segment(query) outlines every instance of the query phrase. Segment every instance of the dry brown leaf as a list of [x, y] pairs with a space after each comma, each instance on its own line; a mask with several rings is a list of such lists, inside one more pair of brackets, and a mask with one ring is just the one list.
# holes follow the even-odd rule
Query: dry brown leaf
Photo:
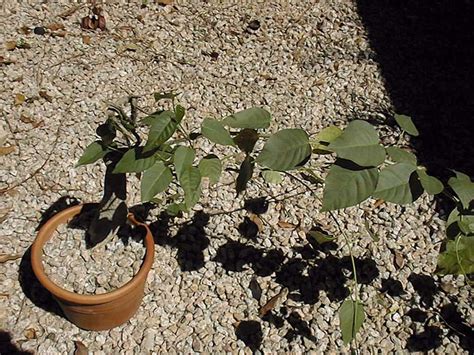
[[6, 254], [0, 254], [0, 263], [3, 263], [9, 261], [16, 260], [22, 257], [22, 255], [20, 254], [14, 254], [10, 255]]
[[257, 225], [259, 232], [262, 232], [264, 229], [263, 223], [260, 217], [256, 215], [251, 213], [250, 215], [249, 213], [249, 219]]
[[83, 43], [89, 45], [91, 42], [91, 37], [89, 36], [82, 36], [82, 39]]
[[20, 26], [19, 32], [25, 35], [29, 34], [30, 32], [31, 34], [31, 30], [30, 28], [26, 26], [22, 26], [21, 28]]
[[13, 146], [9, 146], [5, 147], [0, 147], [0, 156], [3, 156], [11, 153], [15, 151], [15, 147]]
[[46, 90], [40, 90], [39, 92], [39, 96], [43, 98], [49, 102], [51, 103], [53, 101], [52, 97], [48, 94]]
[[25, 329], [24, 334], [25, 337], [30, 340], [32, 339], [36, 339], [37, 338], [37, 334], [35, 329], [33, 328], [27, 328], [29, 329]]
[[26, 98], [23, 94], [16, 94], [15, 97], [14, 102], [15, 106], [17, 106], [23, 104], [25, 102]]
[[31, 124], [29, 123], [34, 123], [35, 121], [30, 117], [24, 114], [23, 113], [20, 117], [20, 121], [22, 121], [24, 123]]
[[14, 50], [17, 46], [17, 42], [15, 41], [7, 41], [6, 43], [5, 41], [5, 46], [6, 50], [10, 51]]
[[275, 296], [270, 299], [264, 306], [260, 308], [259, 312], [259, 316], [262, 317], [264, 316], [270, 311], [285, 301], [289, 291], [288, 288], [285, 287]]
[[395, 250], [394, 263], [398, 270], [404, 266], [404, 258], [402, 254], [400, 252], [396, 251]]
[[75, 344], [75, 348], [74, 355], [88, 355], [88, 348], [80, 341], [74, 341]]
[[173, 0], [158, 0], [157, 2], [158, 4], [163, 6], [170, 5], [173, 3]]
[[373, 209], [375, 209], [381, 206], [385, 201], [381, 199], [377, 199], [374, 204]]
[[33, 129], [34, 128], [37, 128], [42, 126], [44, 125], [44, 121], [43, 120], [39, 120], [41, 121], [38, 121], [32, 124]]
[[67, 32], [62, 30], [58, 31], [56, 31], [51, 33], [51, 36], [54, 37], [65, 37], [67, 34]]
[[63, 24], [59, 23], [53, 23], [46, 26], [50, 31], [54, 31], [63, 30], [65, 29], [65, 26]]
[[283, 221], [279, 221], [277, 224], [280, 228], [289, 229], [293, 229], [297, 227], [297, 226], [291, 223]]

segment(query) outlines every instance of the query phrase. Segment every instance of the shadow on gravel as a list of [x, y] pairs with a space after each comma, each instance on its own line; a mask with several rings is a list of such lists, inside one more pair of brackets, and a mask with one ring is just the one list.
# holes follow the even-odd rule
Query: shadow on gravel
[[24, 254], [21, 260], [19, 268], [19, 282], [23, 292], [28, 299], [36, 306], [41, 308], [46, 311], [64, 317], [63, 313], [59, 306], [54, 299], [50, 292], [41, 285], [34, 273], [31, 266], [31, 246]]
[[[416, 292], [420, 297], [420, 304], [409, 310], [406, 314], [414, 323], [423, 323], [423, 331], [415, 334], [411, 335], [407, 342], [407, 350], [414, 352], [427, 352], [435, 349], [442, 345], [442, 339], [446, 336], [449, 338], [457, 337], [459, 340], [459, 346], [469, 353], [474, 353], [474, 330], [467, 320], [463, 319], [462, 315], [453, 302], [456, 297], [448, 293], [445, 297], [452, 302], [439, 307], [434, 307], [434, 295], [440, 291], [437, 280], [427, 275], [417, 274], [411, 274], [408, 279], [413, 286]], [[448, 333], [444, 334], [443, 330]]]
[[24, 351], [22, 350], [13, 343], [11, 335], [7, 332], [2, 330], [0, 330], [0, 354], [17, 355], [30, 355], [34, 354], [33, 352], [29, 351]]
[[445, 1], [441, 0], [425, 1], [357, 0], [358, 12], [367, 31], [370, 44], [376, 55], [375, 59], [380, 65], [386, 88], [397, 112], [410, 115], [419, 129], [420, 135], [414, 141], [420, 162], [434, 174], [443, 178], [450, 174], [449, 169], [455, 169], [474, 177], [474, 162], [471, 158], [474, 154], [473, 134], [474, 102], [474, 34], [472, 27], [474, 20], [474, 1]]

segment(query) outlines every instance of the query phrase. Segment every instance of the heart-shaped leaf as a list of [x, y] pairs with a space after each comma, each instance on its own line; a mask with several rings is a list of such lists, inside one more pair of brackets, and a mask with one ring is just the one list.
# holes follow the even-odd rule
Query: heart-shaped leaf
[[387, 153], [391, 159], [395, 162], [400, 163], [408, 163], [414, 165], [418, 164], [417, 163], [417, 159], [415, 155], [405, 150], [395, 147], [391, 146], [393, 147], [387, 147], [386, 149]]
[[378, 172], [377, 168], [365, 168], [363, 169], [355, 167], [347, 161], [338, 160], [331, 167], [325, 181], [323, 196], [323, 202], [321, 210], [326, 211], [335, 210], [356, 205], [370, 197], [376, 187], [378, 176]]
[[311, 145], [314, 151], [319, 154], [323, 154], [332, 153], [332, 152], [327, 150], [327, 145], [341, 135], [343, 131], [339, 127], [335, 126], [329, 126], [320, 131], [311, 142]]
[[460, 200], [464, 208], [468, 209], [470, 204], [474, 199], [474, 184], [468, 175], [456, 171], [456, 177], [451, 177], [448, 181], [449, 186], [451, 187], [456, 194]]
[[261, 172], [261, 174], [262, 176], [267, 183], [274, 184], [280, 184], [282, 181], [283, 183], [283, 177], [281, 172], [268, 170], [265, 170]]
[[102, 142], [98, 141], [96, 141], [87, 146], [79, 160], [76, 165], [76, 167], [83, 165], [90, 164], [95, 162], [100, 159], [101, 159], [107, 154], [109, 150], [105, 147], [103, 146]]
[[263, 108], [258, 107], [254, 107], [233, 114], [229, 116], [222, 120], [222, 123], [227, 126], [234, 128], [248, 128], [253, 129], [268, 128], [270, 124], [271, 118], [271, 114]]
[[444, 187], [441, 181], [436, 178], [431, 176], [426, 173], [426, 170], [422, 169], [418, 169], [417, 172], [418, 176], [423, 187], [429, 194], [433, 195], [441, 193], [444, 189]]
[[311, 148], [307, 133], [301, 129], [284, 129], [271, 136], [265, 144], [257, 158], [257, 162], [273, 170], [280, 171], [284, 171], [292, 169], [307, 159], [311, 153]]
[[179, 178], [182, 172], [187, 168], [191, 166], [194, 160], [195, 154], [195, 150], [189, 147], [181, 146], [179, 147], [178, 147], [174, 154], [174, 156], [173, 160], [175, 168], [176, 174]]
[[335, 139], [329, 144], [328, 148], [337, 154], [339, 158], [349, 160], [360, 166], [366, 167], [379, 166], [385, 159], [385, 150], [379, 143], [379, 139], [377, 131], [367, 122], [359, 120], [350, 122], [341, 135]]
[[216, 184], [219, 180], [222, 170], [222, 164], [218, 157], [214, 155], [208, 155], [201, 160], [198, 167], [203, 177], [208, 177], [210, 184]]
[[141, 182], [141, 198], [142, 202], [144, 202], [152, 200], [154, 196], [166, 189], [172, 180], [173, 176], [171, 170], [161, 161], [157, 161], [152, 167], [145, 171], [142, 177]]
[[217, 144], [226, 145], [234, 145], [234, 142], [230, 134], [226, 129], [221, 122], [212, 119], [206, 118], [202, 123], [201, 127], [201, 131], [202, 135], [209, 139], [211, 141]]
[[143, 157], [141, 152], [142, 148], [131, 148], [125, 153], [115, 167], [112, 173], [121, 173], [140, 172], [144, 171], [154, 165], [157, 157], [153, 156]]
[[382, 199], [386, 201], [398, 204], [407, 204], [413, 202], [418, 197], [416, 192], [410, 183], [410, 178], [412, 174], [416, 169], [416, 166], [405, 163], [396, 163], [398, 164], [391, 165], [381, 170], [376, 189], [373, 194], [374, 198]]
[[341, 327], [342, 336], [344, 344], [348, 344], [355, 338], [357, 333], [362, 325], [365, 318], [365, 315], [363, 305], [359, 302], [354, 301], [351, 299], [346, 299], [343, 303], [339, 311], [340, 329]]
[[411, 117], [404, 115], [400, 115], [396, 114], [394, 117], [397, 123], [404, 131], [413, 136], [418, 136], [419, 132], [413, 122], [411, 118]]
[[437, 272], [443, 274], [470, 274], [474, 273], [474, 236], [459, 236], [454, 240], [448, 240], [446, 246], [446, 250], [438, 255]]

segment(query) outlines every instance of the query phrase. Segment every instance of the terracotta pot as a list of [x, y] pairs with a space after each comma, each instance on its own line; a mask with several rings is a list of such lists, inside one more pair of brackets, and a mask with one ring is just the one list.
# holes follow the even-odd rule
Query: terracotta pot
[[145, 246], [146, 250], [144, 260], [138, 273], [125, 285], [111, 292], [97, 295], [86, 295], [74, 293], [66, 290], [53, 283], [44, 272], [42, 260], [44, 244], [50, 239], [60, 224], [66, 223], [81, 211], [83, 205], [78, 205], [67, 209], [55, 215], [42, 226], [31, 248], [31, 258], [32, 268], [38, 280], [55, 298], [69, 320], [81, 328], [89, 330], [103, 330], [115, 327], [129, 320], [136, 312], [142, 301], [147, 276], [152, 266], [154, 258], [154, 242], [153, 237], [147, 225], [137, 222], [130, 213], [129, 220], [146, 228]]

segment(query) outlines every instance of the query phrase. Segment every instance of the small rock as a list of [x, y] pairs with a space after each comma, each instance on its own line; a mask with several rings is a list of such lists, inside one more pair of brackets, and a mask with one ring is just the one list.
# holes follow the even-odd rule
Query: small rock
[[35, 33], [33, 34], [40, 35], [44, 35], [46, 32], [45, 28], [41, 26], [37, 26], [39, 27], [35, 27], [33, 31]]
[[198, 338], [194, 338], [193, 341], [192, 346], [194, 351], [199, 352], [203, 351], [202, 350], [202, 344]]
[[254, 31], [258, 30], [260, 27], [260, 22], [257, 20], [252, 20], [248, 25], [248, 29], [250, 29]]

